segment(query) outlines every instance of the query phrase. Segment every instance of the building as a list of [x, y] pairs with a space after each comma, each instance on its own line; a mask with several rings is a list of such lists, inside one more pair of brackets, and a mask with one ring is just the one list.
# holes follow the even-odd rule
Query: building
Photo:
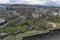
[[38, 19], [42, 17], [42, 11], [41, 13], [39, 9], [35, 9], [32, 13], [32, 17], [36, 19]]

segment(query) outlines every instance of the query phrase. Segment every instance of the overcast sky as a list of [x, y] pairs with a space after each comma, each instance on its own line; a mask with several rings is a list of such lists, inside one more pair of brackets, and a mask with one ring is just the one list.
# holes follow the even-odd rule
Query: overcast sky
[[36, 5], [60, 5], [60, 0], [0, 0], [0, 4], [30, 4], [33, 5], [31, 4]]

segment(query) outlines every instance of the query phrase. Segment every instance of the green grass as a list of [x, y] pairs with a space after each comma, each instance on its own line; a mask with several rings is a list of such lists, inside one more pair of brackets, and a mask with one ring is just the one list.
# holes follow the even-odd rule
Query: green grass
[[[27, 30], [27, 28], [23, 25], [21, 24], [25, 24], [23, 23], [27, 22], [30, 24], [28, 25], [34, 25], [35, 27], [39, 27], [40, 30], [45, 30], [49, 28], [49, 27], [43, 24], [44, 25], [41, 25], [43, 21], [44, 23], [46, 20], [53, 21], [57, 23], [60, 23], [60, 19], [58, 18], [54, 18], [50, 17], [47, 19], [43, 18], [39, 20], [32, 20], [32, 19], [24, 21], [22, 20], [18, 21], [11, 25], [9, 25], [0, 30], [0, 32], [13, 33], [17, 32], [18, 31], [23, 31], [23, 32]], [[24, 36], [25, 35], [32, 35], [36, 30], [33, 29], [32, 31], [28, 31], [24, 33], [18, 34], [17, 36], [9, 37], [12, 38], [16, 37], [18, 39]]]
[[27, 22], [31, 25], [35, 26], [36, 27], [40, 27], [43, 21], [44, 23], [46, 20], [47, 19], [43, 18], [38, 20], [34, 20], [30, 19], [32, 20], [27, 20]]
[[27, 27], [22, 26], [18, 27], [19, 30], [24, 32], [24, 31], [28, 30], [25, 28]]
[[[13, 24], [7, 26], [0, 30], [0, 32], [2, 32], [13, 33], [19, 31], [26, 31], [28, 29], [23, 25], [21, 24], [24, 24], [26, 22], [30, 23], [28, 24], [30, 25], [34, 25], [32, 26], [37, 27], [41, 29], [46, 29], [50, 28], [43, 24], [42, 26], [42, 21], [43, 23], [46, 19], [44, 18], [43, 18], [39, 20], [34, 20], [30, 19], [25, 21], [21, 20], [16, 22]], [[60, 23], [60, 19], [58, 18], [49, 17], [47, 20], [48, 20], [52, 21], [56, 23]]]
[[26, 31], [26, 28], [23, 26], [19, 26], [15, 27], [6, 27], [0, 30], [0, 32], [12, 33], [14, 33], [18, 31]]
[[50, 17], [46, 20], [52, 21], [56, 23], [60, 23], [60, 18], [54, 18], [56, 17], [52, 18], [54, 17]]
[[30, 19], [32, 20], [27, 20], [27, 21], [30, 25], [34, 25], [35, 26], [39, 24], [40, 22], [40, 20], [37, 20], [37, 21]]
[[[18, 21], [13, 24], [9, 25], [8, 25], [2, 29], [1, 28], [0, 32], [12, 33], [19, 31], [23, 31], [23, 32], [27, 30], [27, 28], [23, 25], [22, 26], [20, 25], [25, 23], [23, 22], [27, 22], [25, 21]], [[34, 25], [36, 27], [41, 27], [40, 24], [41, 24], [41, 20], [36, 21], [32, 20], [27, 20], [27, 21], [29, 24], [30, 25]], [[43, 20], [43, 19], [42, 18], [42, 20]]]
[[21, 21], [23, 20], [19, 21], [18, 21], [8, 25], [2, 29], [1, 28], [0, 32], [12, 33], [19, 31], [26, 31], [27, 30], [25, 26], [21, 24], [24, 24], [25, 21]]
[[27, 21], [30, 25], [34, 25], [35, 24], [34, 20], [27, 20]]
[[19, 38], [19, 40], [23, 37], [35, 35], [40, 34], [47, 32], [49, 31], [47, 31], [43, 30], [45, 31], [39, 30], [32, 30], [30, 31], [26, 31], [28, 32], [18, 34], [14, 36], [14, 35], [11, 36], [7, 38], [4, 38], [10, 40], [14, 39], [18, 40]]

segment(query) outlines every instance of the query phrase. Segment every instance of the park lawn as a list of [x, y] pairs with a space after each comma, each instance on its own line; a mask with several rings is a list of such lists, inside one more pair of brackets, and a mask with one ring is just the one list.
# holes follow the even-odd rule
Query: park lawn
[[18, 26], [14, 27], [6, 27], [0, 30], [0, 32], [10, 33], [14, 33], [18, 31], [26, 31], [26, 28], [23, 26]]
[[54, 17], [49, 17], [47, 20], [57, 23], [60, 23], [60, 18], [54, 18], [56, 17], [52, 18]]

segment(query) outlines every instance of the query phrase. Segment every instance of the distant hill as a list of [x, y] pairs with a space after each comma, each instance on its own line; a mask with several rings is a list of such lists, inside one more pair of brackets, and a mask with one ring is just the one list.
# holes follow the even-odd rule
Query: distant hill
[[57, 6], [52, 6], [40, 5], [34, 5], [22, 4], [0, 4], [0, 7], [55, 7]]

